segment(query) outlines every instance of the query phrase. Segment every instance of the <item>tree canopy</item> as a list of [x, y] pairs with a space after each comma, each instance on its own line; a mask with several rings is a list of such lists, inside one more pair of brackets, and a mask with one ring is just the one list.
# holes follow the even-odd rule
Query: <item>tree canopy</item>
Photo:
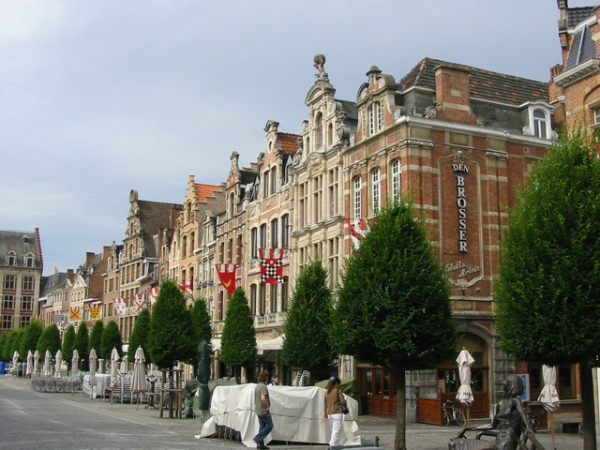
[[252, 314], [248, 305], [248, 301], [244, 290], [239, 286], [234, 292], [230, 300], [221, 337], [221, 351], [219, 360], [228, 366], [235, 368], [245, 367], [256, 362], [257, 352], [256, 336]]
[[326, 372], [332, 357], [332, 350], [329, 341], [329, 331], [331, 324], [332, 293], [328, 285], [328, 272], [323, 266], [321, 258], [317, 257], [316, 259], [303, 266], [297, 279], [294, 293], [291, 299], [289, 308], [287, 312], [284, 327], [285, 338], [281, 356], [284, 362], [296, 370], [308, 370], [311, 374], [329, 376]]
[[456, 337], [455, 324], [452, 316], [446, 275], [436, 259], [422, 218], [416, 216], [413, 205], [405, 199], [398, 199], [380, 211], [369, 226], [369, 231], [361, 241], [360, 248], [352, 253], [348, 259], [343, 285], [338, 291], [338, 302], [333, 312], [331, 341], [340, 354], [354, 355], [360, 361], [382, 366], [390, 370], [394, 375], [397, 397], [397, 423], [395, 449], [404, 449], [406, 444], [405, 435], [405, 371], [432, 368], [454, 353]]
[[104, 325], [102, 320], [97, 320], [94, 324], [90, 333], [89, 338], [88, 344], [87, 353], [91, 352], [91, 350], [95, 348], [98, 358], [110, 358], [110, 352], [107, 356], [102, 353], [101, 344], [102, 336], [104, 329]]
[[[600, 222], [600, 164], [595, 150], [589, 147], [581, 133], [563, 135], [555, 142], [544, 159], [533, 168], [529, 184], [520, 191], [517, 205], [509, 214], [509, 226], [504, 234], [499, 272], [495, 285], [495, 308], [502, 346], [507, 353], [520, 360], [553, 365], [580, 363], [584, 432], [593, 424], [593, 391], [591, 367], [598, 364], [598, 343], [600, 339], [600, 236], [597, 229]], [[595, 448], [595, 433], [584, 440], [594, 438], [593, 446], [584, 448]]]
[[72, 361], [73, 351], [75, 347], [76, 334], [74, 326], [72, 324], [67, 327], [63, 337], [62, 350], [62, 356], [65, 361]]
[[44, 329], [38, 341], [37, 349], [39, 352], [41, 358], [43, 358], [48, 349], [53, 358], [61, 347], [61, 343], [60, 332], [56, 324], [52, 323]]
[[25, 329], [22, 341], [21, 342], [21, 347], [19, 351], [22, 356], [26, 358], [28, 350], [35, 354], [37, 348], [37, 344], [42, 334], [44, 327], [43, 323], [38, 319], [32, 319]]
[[113, 348], [117, 349], [119, 356], [122, 356], [123, 352], [122, 347], [123, 345], [121, 333], [120, 333], [117, 322], [114, 320], [110, 320], [102, 332], [101, 341], [101, 352], [105, 358], [110, 358]]
[[84, 323], [81, 321], [77, 330], [75, 342], [75, 347], [79, 354], [80, 358], [84, 359], [87, 361], [89, 353], [88, 347], [88, 343], [89, 339], [88, 329]]
[[[194, 303], [191, 310], [192, 316], [193, 326], [196, 333], [196, 338], [195, 342], [196, 350], [199, 348], [199, 344], [203, 341], [207, 342], [209, 355], [212, 355], [212, 334], [211, 318], [208, 311], [206, 299], [201, 298], [197, 298]], [[198, 363], [198, 352], [197, 350], [191, 362], [196, 372]]]
[[150, 330], [150, 310], [147, 308], [143, 308], [138, 315], [135, 322], [129, 341], [129, 348], [127, 356], [128, 361], [132, 363], [135, 361], [135, 351], [141, 346], [144, 352], [147, 364], [151, 362], [151, 356], [148, 350], [148, 338]]
[[150, 334], [148, 338], [148, 349], [154, 364], [163, 369], [171, 369], [176, 361], [186, 361], [193, 357], [196, 350], [194, 345], [195, 339], [195, 334], [193, 327], [191, 313], [187, 307], [183, 292], [174, 280], [164, 280], [161, 285], [158, 297], [153, 307], [150, 323]]

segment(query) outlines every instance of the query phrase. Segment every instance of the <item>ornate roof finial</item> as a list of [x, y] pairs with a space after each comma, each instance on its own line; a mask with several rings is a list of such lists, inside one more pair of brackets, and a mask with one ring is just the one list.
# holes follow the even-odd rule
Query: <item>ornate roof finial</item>
[[319, 71], [316, 75], [315, 73], [315, 78], [317, 81], [320, 80], [324, 80], [328, 81], [328, 74], [325, 72], [324, 67], [326, 60], [325, 56], [322, 54], [316, 54], [313, 59], [314, 63], [314, 67]]

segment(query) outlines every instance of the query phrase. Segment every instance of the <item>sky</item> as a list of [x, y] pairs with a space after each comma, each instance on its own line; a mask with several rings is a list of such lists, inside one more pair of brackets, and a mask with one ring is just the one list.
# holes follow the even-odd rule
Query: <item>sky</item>
[[[308, 113], [304, 100], [314, 81], [313, 57], [318, 53], [326, 55], [325, 67], [338, 99], [353, 101], [372, 64], [399, 80], [425, 56], [540, 81], [550, 81], [550, 68], [561, 61], [557, 28], [558, 15], [557, 0], [419, 0], [212, 0], [0, 0], [0, 168], [4, 180], [0, 189], [0, 230], [40, 231], [45, 274], [79, 268], [88, 252], [99, 253], [104, 245], [122, 242], [127, 223], [130, 190], [136, 189], [143, 200], [176, 203], [184, 202], [189, 175], [195, 175], [195, 182], [218, 185], [228, 177], [231, 153], [240, 153], [240, 166], [249, 166], [266, 147], [264, 127], [269, 119], [280, 123], [279, 131], [299, 134]], [[569, 0], [569, 7], [594, 5], [594, 1]]]

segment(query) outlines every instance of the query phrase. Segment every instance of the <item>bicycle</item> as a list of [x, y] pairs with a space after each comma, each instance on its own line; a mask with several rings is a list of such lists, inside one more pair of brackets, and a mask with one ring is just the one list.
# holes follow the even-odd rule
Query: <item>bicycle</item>
[[462, 427], [466, 426], [466, 419], [461, 409], [460, 408], [456, 408], [452, 400], [448, 399], [442, 406], [443, 418], [443, 424], [446, 426], [453, 422]]
[[534, 434], [537, 433], [538, 428], [538, 424], [536, 416], [533, 412], [529, 411], [527, 413], [527, 421], [530, 429]]

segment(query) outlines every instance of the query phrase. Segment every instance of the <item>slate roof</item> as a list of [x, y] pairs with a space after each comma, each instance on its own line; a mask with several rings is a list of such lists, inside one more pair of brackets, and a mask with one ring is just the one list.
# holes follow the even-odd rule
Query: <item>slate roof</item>
[[572, 69], [585, 62], [596, 57], [596, 47], [592, 37], [592, 33], [590, 27], [586, 25], [578, 29], [576, 33], [574, 34], [566, 64], [565, 69], [566, 70]]
[[16, 252], [17, 262], [16, 267], [24, 267], [25, 263], [23, 258], [24, 254], [33, 253], [36, 268], [40, 268], [40, 252], [38, 248], [37, 236], [35, 231], [0, 230], [0, 265], [5, 266], [5, 260], [4, 255], [11, 251]]
[[435, 91], [435, 69], [441, 65], [453, 66], [470, 72], [470, 85], [471, 97], [514, 105], [520, 105], [529, 101], [539, 100], [548, 101], [549, 95], [547, 83], [499, 73], [459, 64], [450, 63], [440, 60], [429, 58], [424, 58], [406, 75], [401, 79], [399, 84], [405, 89], [417, 86]]
[[573, 8], [567, 8], [566, 13], [567, 28], [573, 28], [583, 21], [595, 15], [595, 7], [575, 7]]

